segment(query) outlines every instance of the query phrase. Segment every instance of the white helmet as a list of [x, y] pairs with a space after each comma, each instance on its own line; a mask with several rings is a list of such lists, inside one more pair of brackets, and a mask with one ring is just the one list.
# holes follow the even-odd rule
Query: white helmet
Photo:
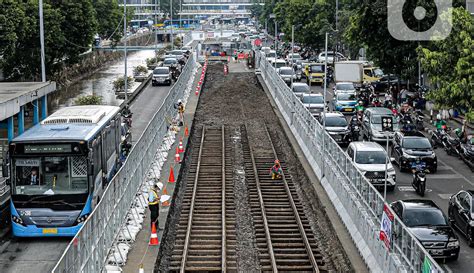
[[156, 188], [157, 186], [159, 190], [162, 190], [163, 186], [163, 183], [161, 182], [159, 182], [155, 184]]
[[182, 100], [180, 99], [179, 98], [177, 103], [179, 104], [182, 103]]

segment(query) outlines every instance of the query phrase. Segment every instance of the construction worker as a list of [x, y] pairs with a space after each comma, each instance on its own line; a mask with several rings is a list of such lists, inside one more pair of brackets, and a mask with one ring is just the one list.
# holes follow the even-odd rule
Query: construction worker
[[163, 186], [163, 184], [159, 182], [155, 184], [154, 184], [152, 188], [150, 190], [148, 197], [148, 203], [150, 211], [150, 213], [151, 227], [155, 222], [155, 226], [158, 230], [159, 228], [158, 220], [159, 216], [159, 207], [160, 201], [159, 192]]
[[178, 114], [179, 112], [180, 124], [178, 125], [182, 126], [184, 121], [184, 116], [185, 108], [184, 103], [180, 100], [182, 99], [179, 99], [177, 104]]
[[277, 158], [274, 163], [274, 164], [270, 170], [270, 173], [272, 177], [272, 180], [279, 179], [281, 179], [283, 174], [283, 171], [281, 167], [280, 162]]

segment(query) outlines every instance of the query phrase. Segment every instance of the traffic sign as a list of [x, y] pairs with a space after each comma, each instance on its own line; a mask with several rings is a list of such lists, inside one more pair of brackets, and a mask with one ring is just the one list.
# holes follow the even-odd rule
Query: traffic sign
[[254, 45], [258, 47], [259, 46], [261, 46], [262, 42], [260, 39], [256, 39], [254, 42]]
[[393, 131], [393, 117], [391, 116], [383, 116], [381, 117], [382, 123], [382, 131], [389, 131], [389, 132]]

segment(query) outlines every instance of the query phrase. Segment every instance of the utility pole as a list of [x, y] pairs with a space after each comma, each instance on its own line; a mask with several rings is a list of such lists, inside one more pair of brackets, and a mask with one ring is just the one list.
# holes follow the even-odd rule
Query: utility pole
[[155, 0], [154, 15], [154, 26], [155, 50], [155, 62], [157, 62], [158, 54], [158, 50], [157, 46], [158, 42], [157, 37], [157, 7], [157, 1], [159, 0]]
[[180, 12], [179, 17], [180, 23], [179, 21], [180, 30], [182, 27], [182, 0], [180, 0]]
[[126, 7], [127, 5], [126, 0], [124, 0], [124, 31], [124, 70], [124, 98], [126, 103], [128, 100], [128, 85], [127, 66], [127, 11]]
[[[324, 118], [323, 119], [323, 135], [322, 144], [323, 148], [322, 152], [324, 153], [325, 145], [326, 125], [326, 112], [327, 114], [326, 107], [327, 107], [326, 103], [327, 83], [327, 69], [328, 61], [327, 57], [328, 43], [328, 34], [326, 31], [325, 40], [325, 72], [323, 80], [324, 80], [323, 102], [324, 103], [323, 114]], [[323, 178], [325, 175], [325, 159], [323, 159], [323, 163], [322, 174]]]
[[174, 50], [174, 44], [173, 29], [174, 25], [173, 24], [173, 0], [170, 0], [170, 13], [171, 29], [171, 38], [172, 50]]
[[41, 74], [42, 82], [46, 82], [45, 60], [45, 54], [44, 35], [44, 29], [43, 10], [43, 0], [39, 0], [39, 10], [40, 30], [40, 37], [41, 57]]
[[296, 74], [296, 71], [294, 69], [294, 60], [293, 56], [294, 52], [294, 33], [295, 27], [296, 26], [292, 25], [292, 35], [291, 52], [291, 61], [293, 72], [295, 74], [292, 74], [291, 79], [291, 87], [293, 84], [293, 76], [297, 75]]

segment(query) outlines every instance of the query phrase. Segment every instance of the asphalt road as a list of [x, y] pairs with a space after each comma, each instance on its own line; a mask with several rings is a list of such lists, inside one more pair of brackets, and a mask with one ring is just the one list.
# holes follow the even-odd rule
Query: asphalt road
[[[387, 192], [387, 199], [389, 203], [397, 200], [414, 199], [429, 199], [434, 201], [444, 212], [447, 217], [448, 210], [448, 204], [450, 196], [462, 189], [474, 189], [474, 175], [463, 161], [453, 156], [449, 156], [441, 147], [435, 150], [438, 160], [438, 170], [436, 174], [427, 174], [427, 187], [425, 195], [423, 198], [416, 194], [411, 184], [413, 178], [411, 173], [401, 173], [398, 166], [394, 165], [397, 175], [397, 186], [394, 192]], [[461, 252], [457, 261], [438, 261], [443, 268], [448, 272], [474, 272], [474, 248], [470, 248], [467, 244], [466, 239], [460, 232], [456, 231], [461, 245]], [[311, 87], [311, 93], [323, 93], [323, 89], [320, 85]], [[332, 85], [327, 88], [327, 101], [331, 101], [333, 96]], [[386, 143], [380, 143], [384, 148]], [[426, 124], [427, 129], [432, 125]], [[351, 116], [347, 114], [347, 119]], [[424, 132], [427, 137], [428, 133]]]
[[[13, 238], [10, 233], [0, 241], [0, 273], [13, 273], [50, 272], [70, 242], [70, 238]], [[133, 114], [132, 126], [133, 140], [136, 141], [147, 126], [149, 121], [160, 106], [169, 92], [171, 86], [151, 86], [151, 82], [138, 96], [132, 104], [131, 107]]]

